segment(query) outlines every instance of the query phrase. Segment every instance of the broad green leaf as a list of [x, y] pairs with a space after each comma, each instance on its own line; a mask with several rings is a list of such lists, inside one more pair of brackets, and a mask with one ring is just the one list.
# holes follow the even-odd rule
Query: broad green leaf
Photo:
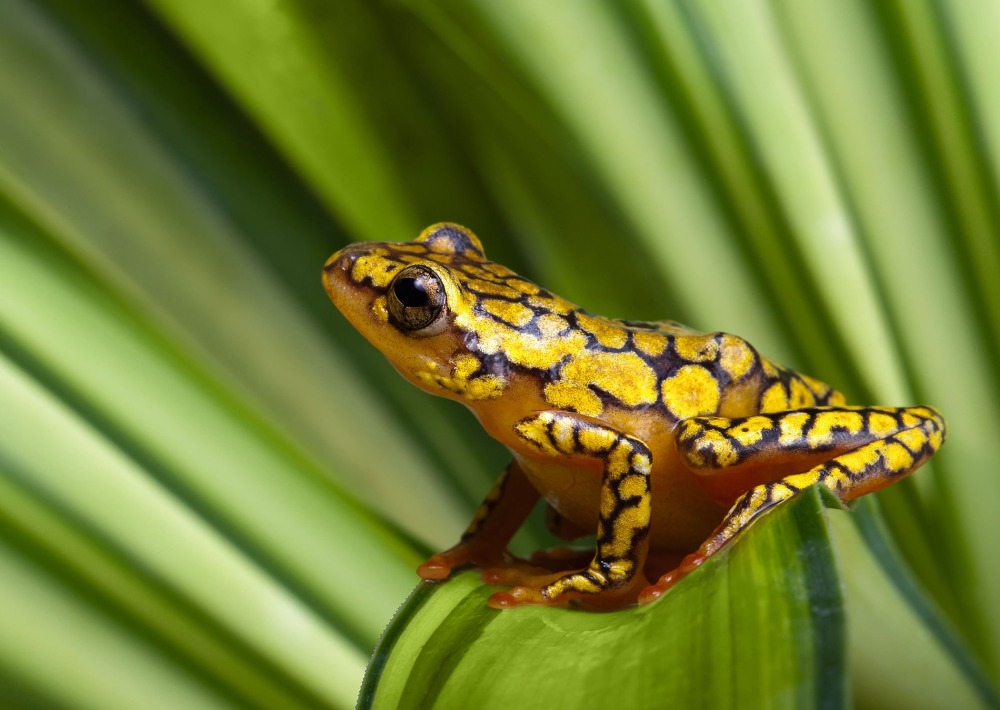
[[[484, 606], [493, 588], [480, 584], [476, 571], [463, 573], [444, 583], [419, 586], [388, 627], [370, 663], [360, 701], [361, 708], [420, 707], [495, 707], [564, 705], [572, 707], [847, 707], [851, 700], [860, 707], [990, 707], [999, 702], [972, 660], [916, 589], [897, 561], [887, 568], [882, 530], [869, 530], [867, 544], [853, 519], [862, 517], [836, 509], [824, 511], [819, 488], [814, 488], [762, 517], [747, 531], [653, 605], [604, 614], [531, 607], [499, 612]], [[875, 520], [869, 505], [864, 518]], [[881, 560], [868, 545], [879, 547]]]
[[416, 590], [387, 630], [372, 660], [362, 692], [360, 707], [494, 707], [564, 705], [568, 707], [843, 707], [845, 700], [844, 618], [835, 560], [819, 512], [819, 497], [812, 492], [759, 521], [751, 534], [725, 549], [655, 604], [606, 614], [532, 607], [500, 612], [485, 607], [485, 600], [494, 589], [482, 585], [473, 571], [432, 587], [426, 583]]

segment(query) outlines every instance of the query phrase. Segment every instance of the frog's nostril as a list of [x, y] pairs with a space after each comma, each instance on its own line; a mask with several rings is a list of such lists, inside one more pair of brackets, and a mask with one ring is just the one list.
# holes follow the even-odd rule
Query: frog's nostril
[[334, 254], [326, 263], [323, 270], [329, 273], [339, 269], [344, 272], [349, 272], [353, 267], [358, 255], [353, 252], [343, 250]]

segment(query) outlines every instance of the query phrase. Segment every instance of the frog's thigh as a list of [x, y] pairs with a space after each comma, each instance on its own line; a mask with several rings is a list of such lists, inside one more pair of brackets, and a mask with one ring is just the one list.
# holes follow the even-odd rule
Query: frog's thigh
[[644, 443], [601, 422], [567, 412], [545, 411], [522, 420], [515, 425], [516, 434], [537, 452], [556, 458], [582, 456], [603, 460], [604, 467], [599, 503], [596, 553], [590, 564], [579, 572], [567, 574], [547, 583], [542, 589], [516, 588], [504, 596], [501, 605], [524, 603], [549, 603], [575, 596], [596, 594], [626, 588], [644, 563], [650, 519], [650, 481], [651, 454]]
[[687, 464], [701, 474], [726, 475], [751, 466], [762, 468], [770, 466], [786, 471], [798, 461], [815, 463], [818, 455], [821, 462], [803, 471], [798, 471], [752, 488], [741, 496], [699, 553], [705, 557], [723, 545], [762, 511], [813, 484], [822, 483], [844, 501], [881, 488], [915, 470], [941, 446], [945, 433], [944, 419], [931, 407], [892, 408], [872, 407], [818, 407], [735, 419], [695, 418], [681, 422], [677, 431], [678, 448]]

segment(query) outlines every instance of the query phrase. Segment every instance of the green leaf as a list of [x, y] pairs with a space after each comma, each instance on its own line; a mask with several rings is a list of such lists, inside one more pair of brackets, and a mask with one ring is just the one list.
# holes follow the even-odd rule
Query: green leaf
[[532, 607], [498, 613], [484, 605], [492, 590], [478, 582], [478, 574], [470, 571], [439, 585], [422, 584], [401, 609], [383, 637], [370, 664], [360, 707], [455, 707], [468, 704], [480, 707], [536, 706], [557, 703], [572, 707], [732, 706], [841, 708], [845, 698], [844, 616], [834, 557], [820, 514], [819, 496], [814, 491], [764, 517], [747, 536], [720, 552], [655, 604], [607, 614]]
[[849, 661], [855, 704], [866, 707], [999, 707], [1000, 698], [975, 660], [924, 590], [906, 568], [885, 529], [873, 498], [861, 500], [852, 515], [835, 509], [828, 512], [830, 528], [842, 575], [847, 626]]
[[[731, 706], [845, 708], [850, 698], [859, 706], [991, 707], [999, 701], [982, 674], [889, 549], [869, 503], [862, 514], [846, 514], [825, 490], [815, 487], [769, 513], [652, 605], [604, 614], [529, 607], [499, 613], [484, 604], [494, 589], [481, 584], [475, 571], [462, 573], [446, 583], [420, 584], [386, 630], [369, 665], [359, 707], [500, 707], [563, 704], [573, 707]], [[827, 498], [835, 508], [825, 511], [820, 498]]]

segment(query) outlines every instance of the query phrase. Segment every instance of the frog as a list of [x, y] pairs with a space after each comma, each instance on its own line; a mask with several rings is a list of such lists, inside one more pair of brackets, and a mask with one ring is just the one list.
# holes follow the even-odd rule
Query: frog
[[[829, 385], [763, 357], [746, 339], [724, 332], [701, 332], [674, 321], [621, 320], [593, 314], [486, 257], [481, 240], [465, 226], [444, 222], [427, 227], [411, 242], [354, 242], [332, 255], [323, 268], [323, 284], [334, 305], [406, 380], [429, 393], [460, 402], [473, 412], [486, 432], [510, 451], [511, 459], [454, 547], [431, 556], [416, 572], [427, 582], [445, 580], [461, 567], [479, 567], [484, 582], [503, 586], [486, 603], [497, 610], [532, 605], [612, 609], [652, 602], [736, 538], [763, 514], [813, 485], [823, 486], [845, 503], [898, 481], [925, 463], [943, 444], [947, 427], [939, 410], [929, 406], [892, 407], [848, 405], [843, 395]], [[557, 548], [522, 559], [510, 554], [509, 543], [539, 502], [544, 501], [549, 528], [562, 541], [595, 535], [592, 549]]]

